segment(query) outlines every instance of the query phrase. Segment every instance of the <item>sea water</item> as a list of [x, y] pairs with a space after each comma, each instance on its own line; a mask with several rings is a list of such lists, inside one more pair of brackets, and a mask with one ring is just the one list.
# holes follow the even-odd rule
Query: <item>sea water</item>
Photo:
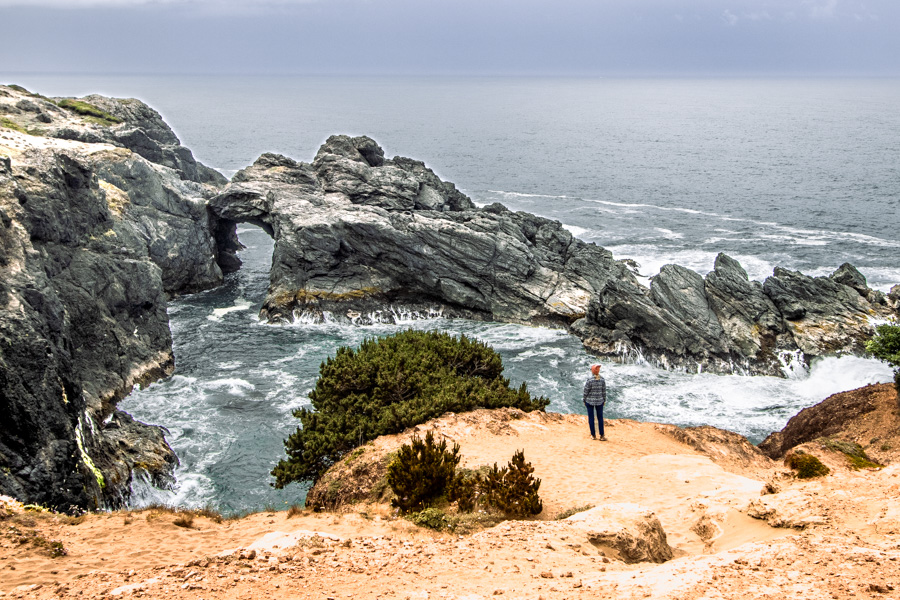
[[[764, 280], [776, 265], [824, 276], [848, 260], [859, 268], [874, 288], [886, 291], [900, 280], [897, 234], [900, 210], [900, 80], [644, 80], [465, 78], [42, 77], [4, 77], [46, 95], [104, 94], [139, 97], [158, 109], [198, 159], [230, 176], [267, 150], [309, 161], [330, 133], [370, 134], [392, 155], [419, 158], [481, 205], [496, 202], [559, 220], [576, 236], [609, 248], [617, 258], [633, 258], [648, 278], [669, 262], [707, 273], [719, 251], [739, 259], [753, 279]], [[592, 360], [573, 337], [560, 330], [397, 314], [397, 325], [362, 327], [334, 323], [266, 325], [257, 318], [267, 284], [273, 243], [261, 229], [241, 225], [243, 269], [228, 276], [222, 288], [173, 300], [169, 306], [176, 358], [176, 375], [129, 396], [119, 405], [140, 420], [165, 426], [180, 461], [174, 490], [158, 490], [140, 482], [135, 487], [134, 504], [158, 501], [191, 506], [212, 505], [229, 512], [301, 502], [304, 488], [272, 489], [269, 471], [284, 454], [282, 440], [298, 426], [291, 411], [306, 405], [321, 362], [338, 348], [409, 327], [440, 329], [479, 338], [499, 351], [514, 386], [526, 381], [532, 393], [548, 396], [553, 412], [583, 412], [580, 390]], [[709, 424], [736, 431], [757, 442], [801, 410], [836, 392], [891, 379], [891, 370], [880, 362], [854, 357], [828, 358], [806, 367], [796, 357], [784, 356], [784, 378], [664, 371], [639, 359], [608, 365], [604, 372], [611, 392], [606, 415], [687, 425]]]

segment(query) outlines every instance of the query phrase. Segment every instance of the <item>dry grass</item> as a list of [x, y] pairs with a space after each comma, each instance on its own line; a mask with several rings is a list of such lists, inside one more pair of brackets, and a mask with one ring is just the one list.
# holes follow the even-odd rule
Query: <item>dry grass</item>
[[287, 512], [287, 518], [289, 519], [295, 516], [302, 515], [303, 513], [303, 508], [296, 504], [290, 506]]
[[195, 517], [194, 512], [188, 511], [180, 514], [173, 522], [176, 526], [187, 528], [192, 528]]

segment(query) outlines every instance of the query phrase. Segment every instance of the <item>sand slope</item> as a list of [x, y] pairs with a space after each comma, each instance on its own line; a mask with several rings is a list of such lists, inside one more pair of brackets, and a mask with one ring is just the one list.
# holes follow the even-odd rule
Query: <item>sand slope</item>
[[[417, 429], [419, 434], [430, 428], [460, 443], [466, 466], [508, 461], [515, 449], [522, 449], [541, 480], [545, 511], [538, 520], [504, 523], [468, 536], [434, 533], [393, 517], [385, 506], [359, 507], [339, 513], [262, 513], [220, 524], [198, 517], [190, 529], [174, 526], [175, 514], [150, 512], [91, 515], [75, 525], [58, 516], [6, 511], [0, 530], [12, 526], [62, 541], [69, 554], [58, 559], [6, 532], [0, 539], [0, 591], [12, 597], [47, 598], [151, 597], [156, 598], [426, 598], [469, 599], [505, 596], [520, 598], [814, 598], [897, 597], [900, 580], [900, 513], [896, 507], [900, 477], [898, 466], [876, 471], [850, 471], [839, 455], [821, 453], [834, 472], [824, 479], [804, 482], [791, 479], [783, 466], [765, 459], [748, 458], [745, 447], [718, 442], [715, 433], [696, 433], [689, 443], [673, 427], [628, 421], [609, 422], [606, 443], [590, 440], [582, 417], [536, 413], [511, 417], [507, 414], [448, 415]], [[635, 503], [655, 512], [676, 554], [669, 562], [628, 564], [605, 556], [573, 522], [552, 520], [557, 513], [576, 506]], [[365, 453], [388, 452], [413, 433], [377, 439]], [[779, 493], [761, 495], [767, 481]]]

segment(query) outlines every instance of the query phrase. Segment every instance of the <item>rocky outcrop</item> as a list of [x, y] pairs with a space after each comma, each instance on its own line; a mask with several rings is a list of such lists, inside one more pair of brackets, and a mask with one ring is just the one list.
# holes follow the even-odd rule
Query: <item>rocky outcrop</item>
[[642, 562], [663, 563], [673, 558], [673, 552], [667, 541], [667, 537], [659, 520], [651, 510], [637, 505], [620, 503], [603, 505], [570, 516], [565, 520], [586, 531], [589, 542], [597, 548], [605, 556], [631, 564]]
[[806, 361], [819, 356], [863, 353], [865, 341], [875, 334], [871, 319], [886, 319], [898, 314], [884, 294], [867, 288], [863, 276], [849, 264], [842, 265], [831, 277], [813, 277], [779, 268], [763, 284], [749, 280], [740, 263], [721, 253], [706, 278], [677, 265], [667, 265], [652, 279], [649, 291], [628, 281], [614, 281], [593, 298], [585, 319], [572, 325], [587, 347], [599, 355], [638, 353], [667, 367], [700, 368], [720, 372], [747, 372], [753, 374], [782, 375], [783, 355], [799, 352]]
[[[862, 275], [850, 265], [843, 265], [830, 277], [814, 278], [779, 268], [764, 284], [750, 280], [740, 263], [721, 253], [707, 277], [677, 265], [666, 265], [652, 280], [649, 289], [640, 284], [624, 261], [616, 261], [607, 250], [572, 237], [559, 223], [494, 205], [478, 209], [450, 183], [444, 182], [420, 162], [404, 158], [385, 159], [381, 148], [368, 137], [333, 136], [322, 146], [311, 165], [268, 153], [234, 177], [231, 185], [209, 203], [225, 235], [238, 222], [252, 222], [265, 228], [276, 239], [269, 292], [262, 314], [271, 321], [296, 319], [342, 319], [360, 323], [395, 320], [397, 311], [405, 315], [415, 312], [532, 323], [547, 323], [568, 326], [595, 355], [640, 355], [667, 367], [781, 375], [785, 354], [800, 353], [807, 359], [830, 354], [863, 352], [863, 341], [875, 332], [868, 320], [896, 314], [889, 298], [868, 288]], [[219, 254], [233, 261], [233, 240]]]
[[384, 159], [382, 150], [370, 139], [333, 136], [323, 145], [312, 164], [299, 163], [282, 156], [265, 154], [252, 166], [236, 174], [231, 184], [209, 204], [221, 222], [250, 222], [263, 226], [275, 239], [270, 288], [262, 313], [271, 321], [308, 317], [348, 319], [361, 322], [391, 319], [390, 306], [462, 316], [524, 322], [568, 323], [584, 315], [590, 298], [611, 279], [625, 279], [636, 283], [630, 272], [603, 249], [576, 239], [557, 222], [508, 210], [497, 204], [479, 210], [451, 184], [442, 181], [421, 162], [403, 158]]
[[823, 438], [833, 438], [861, 444], [867, 454], [880, 463], [887, 464], [900, 458], [900, 413], [896, 391], [891, 384], [875, 384], [830, 396], [818, 404], [804, 409], [790, 419], [781, 431], [772, 433], [758, 446], [761, 451], [773, 459], [781, 459], [795, 447]]
[[[228, 180], [216, 171], [196, 161], [191, 151], [182, 145], [177, 137], [158, 112], [139, 100], [114, 98], [92, 95], [81, 98], [48, 98], [20, 88], [3, 86], [0, 107], [0, 111], [17, 127], [34, 135], [79, 141], [86, 143], [104, 143], [126, 148], [153, 163], [173, 168], [184, 180], [221, 186]], [[107, 115], [97, 116], [90, 112], [94, 107]], [[67, 104], [67, 100], [76, 100], [83, 105]]]
[[[133, 468], [142, 467], [157, 483], [164, 483], [176, 461], [159, 428], [137, 423], [114, 406], [131, 388], [172, 372], [173, 360], [165, 297], [215, 286], [222, 281], [206, 201], [215, 188], [186, 180], [174, 169], [151, 163], [127, 149], [106, 144], [90, 144], [23, 134], [7, 129], [0, 130], [0, 493], [58, 508], [116, 506], [127, 500]], [[16, 99], [17, 90], [6, 88], [0, 102]]]

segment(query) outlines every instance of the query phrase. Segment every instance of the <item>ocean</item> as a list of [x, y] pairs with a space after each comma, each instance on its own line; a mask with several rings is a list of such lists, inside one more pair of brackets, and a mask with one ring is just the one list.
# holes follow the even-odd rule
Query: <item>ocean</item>
[[[281, 77], [93, 77], [5, 75], [2, 79], [47, 95], [102, 94], [140, 98], [158, 110], [199, 160], [230, 176], [265, 152], [276, 152], [309, 162], [328, 134], [341, 133], [374, 137], [387, 153], [420, 159], [482, 206], [494, 202], [561, 221], [573, 234], [640, 263], [640, 273], [650, 278], [663, 264], [678, 263], [706, 275], [719, 251], [738, 259], [753, 279], [764, 280], [776, 265], [825, 276], [846, 261], [858, 267], [872, 287], [885, 291], [900, 281], [900, 111], [900, 79], [644, 79]], [[396, 325], [364, 327], [334, 324], [266, 325], [256, 318], [267, 287], [273, 242], [258, 227], [240, 226], [244, 266], [219, 289], [176, 299], [168, 305], [177, 359], [175, 376], [129, 395], [119, 406], [143, 421], [168, 427], [168, 439], [181, 461], [174, 490], [158, 490], [138, 481], [133, 503], [163, 502], [235, 512], [296, 504], [306, 494], [301, 485], [275, 491], [268, 472], [283, 454], [282, 440], [298, 425], [290, 411], [306, 405], [321, 362], [339, 347], [408, 327], [437, 328], [478, 337], [502, 354], [508, 377], [551, 399], [550, 411], [583, 413], [579, 392], [592, 358], [564, 331], [507, 324], [427, 319], [398, 313]], [[836, 392], [891, 379], [891, 369], [877, 361], [855, 357], [827, 358], [807, 367], [785, 356], [785, 378], [665, 371], [640, 360], [607, 366], [606, 375], [611, 391], [606, 416], [692, 425], [709, 424], [739, 432], [757, 443], [802, 409]]]

